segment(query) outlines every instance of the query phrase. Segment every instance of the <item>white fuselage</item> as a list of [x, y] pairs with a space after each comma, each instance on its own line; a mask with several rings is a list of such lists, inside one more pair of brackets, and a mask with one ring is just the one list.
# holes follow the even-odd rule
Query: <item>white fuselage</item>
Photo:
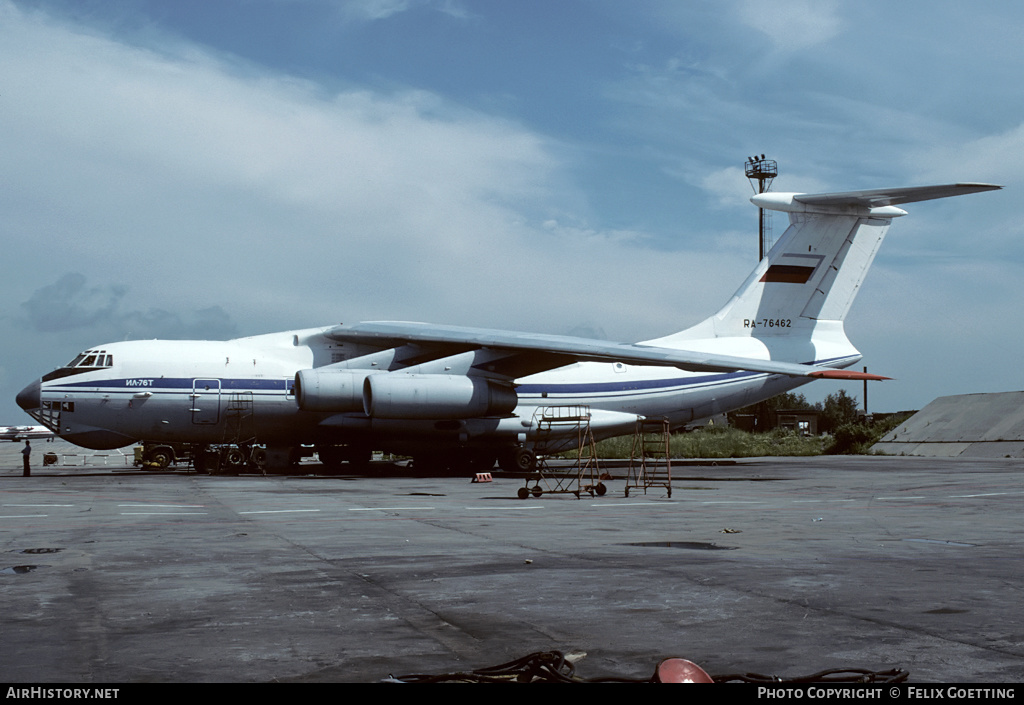
[[[748, 372], [692, 373], [669, 367], [583, 362], [517, 379], [518, 404], [511, 415], [453, 420], [377, 419], [361, 411], [339, 413], [302, 411], [295, 400], [294, 382], [296, 371], [339, 362], [335, 348], [314, 331], [287, 332], [228, 341], [129, 341], [104, 345], [106, 366], [75, 372], [65, 368], [43, 378], [39, 392], [41, 420], [66, 439], [87, 447], [106, 448], [123, 446], [140, 440], [205, 444], [253, 442], [270, 446], [353, 442], [354, 438], [375, 448], [410, 453], [425, 446], [468, 446], [492, 443], [521, 443], [545, 453], [573, 446], [577, 442], [576, 429], [559, 430], [539, 422], [547, 408], [582, 407], [589, 416], [590, 430], [599, 438], [632, 432], [638, 417], [668, 420], [673, 428], [767, 398], [810, 381], [804, 378]], [[858, 358], [847, 351], [845, 360], [829, 359], [831, 367], [852, 364]], [[756, 340], [744, 354], [757, 353]], [[706, 341], [708, 347], [725, 341]]]

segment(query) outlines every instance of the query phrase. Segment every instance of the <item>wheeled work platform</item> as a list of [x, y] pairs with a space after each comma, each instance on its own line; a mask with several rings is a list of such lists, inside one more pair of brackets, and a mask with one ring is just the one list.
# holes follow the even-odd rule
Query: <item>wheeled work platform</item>
[[518, 497], [523, 500], [531, 496], [539, 497], [544, 494], [573, 493], [578, 499], [583, 491], [593, 495], [603, 496], [608, 490], [603, 483], [598, 463], [595, 442], [590, 426], [590, 408], [585, 405], [539, 407], [535, 413], [534, 421], [540, 437], [571, 437], [575, 431], [576, 443], [576, 456], [572, 465], [552, 466], [546, 456], [538, 457], [536, 472], [526, 477], [525, 486], [518, 490]]

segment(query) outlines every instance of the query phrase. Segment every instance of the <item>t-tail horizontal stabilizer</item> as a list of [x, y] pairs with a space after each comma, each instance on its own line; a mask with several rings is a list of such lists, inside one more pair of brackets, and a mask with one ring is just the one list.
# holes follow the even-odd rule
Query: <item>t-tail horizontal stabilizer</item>
[[801, 361], [812, 370], [805, 377], [846, 380], [882, 380], [882, 376], [842, 371], [862, 358], [845, 334], [844, 321], [893, 219], [906, 214], [898, 205], [1000, 189], [997, 185], [980, 183], [951, 184], [811, 194], [767, 192], [751, 197], [753, 205], [789, 214], [789, 226], [728, 303], [714, 315], [678, 333], [641, 344], [650, 346], [711, 352], [777, 361]]
[[817, 194], [771, 192], [755, 195], [750, 201], [759, 207], [771, 210], [801, 213], [826, 213], [860, 215], [868, 215], [885, 218], [897, 217], [907, 214], [897, 205], [1001, 189], [998, 185], [979, 183], [958, 183], [953, 184], [854, 191]]

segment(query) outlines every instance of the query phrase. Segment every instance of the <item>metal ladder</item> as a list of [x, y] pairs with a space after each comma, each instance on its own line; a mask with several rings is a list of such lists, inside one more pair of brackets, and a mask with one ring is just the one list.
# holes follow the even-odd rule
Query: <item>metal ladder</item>
[[665, 487], [670, 499], [672, 494], [671, 481], [670, 426], [667, 419], [646, 419], [638, 416], [633, 441], [624, 496], [629, 497], [630, 489], [634, 487], [643, 489], [645, 494], [650, 487]]

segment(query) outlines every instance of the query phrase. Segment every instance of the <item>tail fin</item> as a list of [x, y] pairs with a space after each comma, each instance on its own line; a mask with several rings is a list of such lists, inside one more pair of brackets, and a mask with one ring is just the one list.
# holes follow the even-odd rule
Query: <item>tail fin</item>
[[[845, 367], [860, 357], [843, 333], [843, 322], [894, 217], [907, 214], [895, 205], [1002, 188], [994, 185], [969, 183], [948, 185], [821, 194], [763, 193], [750, 200], [759, 207], [790, 213], [790, 226], [731, 299], [719, 312], [693, 327], [650, 343], [670, 347], [689, 347], [693, 342], [724, 338], [744, 338], [760, 340], [775, 360], [776, 352], [803, 358], [795, 361], [828, 360]], [[828, 343], [829, 355], [822, 358], [821, 343]], [[816, 354], [810, 338], [818, 342]]]

